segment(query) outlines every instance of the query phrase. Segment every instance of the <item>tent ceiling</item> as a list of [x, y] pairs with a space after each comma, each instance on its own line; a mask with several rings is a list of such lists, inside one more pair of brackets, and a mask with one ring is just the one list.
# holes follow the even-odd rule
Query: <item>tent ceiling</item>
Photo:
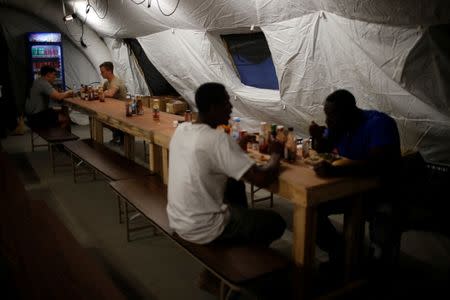
[[[103, 0], [90, 1], [92, 8], [88, 14], [87, 23], [101, 35], [116, 37], [133, 37], [144, 36], [171, 28], [210, 30], [229, 28], [248, 27], [252, 25], [261, 26], [298, 17], [318, 11], [327, 11], [347, 18], [363, 20], [368, 22], [411, 26], [450, 23], [450, 0], [380, 0], [376, 1], [368, 0], [324, 0], [320, 1], [310, 0], [251, 0], [247, 1], [235, 0], [181, 0], [174, 14], [168, 17], [164, 16], [158, 8], [158, 1], [164, 13], [170, 13], [176, 7], [178, 0], [152, 0], [150, 9], [147, 6], [148, 0], [139, 5], [140, 0], [123, 0], [119, 1]], [[39, 1], [31, 0], [0, 0], [0, 4], [9, 5], [40, 15], [47, 10], [57, 8], [60, 13], [53, 17], [62, 17], [62, 1], [52, 0]], [[80, 17], [85, 18], [86, 0], [65, 0], [67, 12], [75, 11]]]

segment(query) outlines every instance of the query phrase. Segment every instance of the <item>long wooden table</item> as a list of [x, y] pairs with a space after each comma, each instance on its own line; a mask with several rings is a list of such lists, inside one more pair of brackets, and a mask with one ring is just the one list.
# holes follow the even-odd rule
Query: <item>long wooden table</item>
[[76, 109], [86, 112], [90, 116], [91, 136], [98, 142], [103, 143], [103, 127], [106, 125], [119, 129], [125, 133], [124, 146], [125, 155], [130, 159], [134, 159], [134, 137], [142, 138], [149, 143], [149, 167], [151, 171], [159, 173], [167, 185], [168, 179], [168, 151], [170, 139], [175, 129], [172, 122], [184, 120], [184, 117], [162, 112], [160, 112], [160, 119], [157, 121], [153, 120], [152, 110], [144, 106], [144, 114], [127, 117], [125, 113], [125, 102], [119, 100], [108, 98], [103, 103], [97, 100], [93, 101], [86, 101], [79, 98], [68, 98], [63, 100]]
[[[330, 178], [321, 178], [316, 175], [312, 168], [299, 161], [294, 164], [283, 163], [279, 180], [267, 189], [289, 200], [294, 204], [293, 223], [293, 246], [292, 253], [295, 263], [302, 266], [304, 270], [312, 270], [314, 262], [317, 213], [318, 204], [346, 197], [351, 199], [350, 211], [344, 216], [344, 231], [346, 242], [346, 263], [345, 278], [350, 279], [358, 264], [363, 240], [364, 232], [363, 204], [360, 195], [378, 187], [378, 181], [374, 178], [354, 178], [350, 177]], [[103, 124], [107, 124], [127, 133], [126, 145], [129, 149], [126, 152], [128, 156], [132, 156], [133, 137], [142, 137], [154, 145], [160, 146], [162, 153], [153, 147], [149, 154], [150, 169], [156, 171], [159, 167], [166, 184], [168, 176], [168, 155], [170, 140], [175, 129], [172, 124], [173, 121], [183, 119], [178, 116], [162, 113], [159, 122], [153, 120], [150, 110], [146, 108], [143, 116], [126, 117], [124, 103], [118, 100], [108, 99], [103, 103], [96, 101], [88, 101], [72, 98], [65, 101], [91, 113], [92, 117], [94, 137], [98, 141], [102, 141], [103, 135]]]

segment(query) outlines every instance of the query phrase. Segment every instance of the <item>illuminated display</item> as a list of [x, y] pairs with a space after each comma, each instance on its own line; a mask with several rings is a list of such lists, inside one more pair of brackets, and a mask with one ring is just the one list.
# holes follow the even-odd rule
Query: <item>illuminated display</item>
[[31, 42], [41, 42], [56, 43], [60, 43], [61, 41], [61, 33], [30, 33], [28, 36], [28, 41]]

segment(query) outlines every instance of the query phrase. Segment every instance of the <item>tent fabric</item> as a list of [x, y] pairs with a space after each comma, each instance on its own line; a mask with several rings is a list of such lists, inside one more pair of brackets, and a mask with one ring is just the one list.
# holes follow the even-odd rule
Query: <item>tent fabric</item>
[[178, 94], [176, 91], [159, 72], [150, 61], [143, 50], [142, 47], [136, 39], [127, 39], [126, 42], [129, 46], [136, 58], [140, 67], [148, 87], [151, 95], [157, 95], [155, 96], [164, 95], [169, 95]]
[[[170, 17], [163, 16], [154, 0], [150, 8], [145, 3], [137, 5], [131, 1], [91, 1], [92, 8], [86, 16], [86, 0], [66, 0], [67, 11], [74, 11], [85, 24], [84, 40], [88, 47], [80, 48], [95, 68], [104, 60], [112, 60], [124, 68], [125, 81], [138, 83], [134, 90], [142, 88], [137, 69], [124, 46], [118, 40], [125, 38], [137, 38], [149, 60], [176, 90], [193, 106], [195, 89], [203, 82], [217, 81], [225, 84], [230, 93], [235, 115], [241, 115], [243, 128], [256, 130], [259, 120], [293, 126], [299, 135], [306, 135], [310, 120], [324, 121], [323, 99], [336, 88], [346, 88], [355, 94], [360, 107], [385, 111], [397, 121], [404, 149], [419, 149], [428, 161], [450, 164], [449, 76], [448, 25], [450, 21], [450, 2], [446, 0], [377, 0], [301, 0], [295, 1], [273, 0], [181, 0], [177, 9]], [[253, 28], [262, 31], [268, 42], [278, 79], [280, 90], [258, 89], [243, 85], [236, 74], [220, 35], [225, 34], [253, 32]], [[81, 33], [80, 21], [65, 25], [62, 21], [62, 10], [60, 1], [2, 0], [0, 3], [29, 11], [53, 24], [72, 38], [77, 46]], [[164, 12], [171, 12], [179, 0], [159, 1]], [[117, 40], [112, 44], [108, 39]]]
[[[450, 3], [446, 0], [411, 0], [406, 2], [402, 0], [324, 0], [320, 1], [308, 0], [287, 1], [283, 0], [253, 0], [247, 1], [235, 0], [171, 0], [159, 1], [160, 9], [167, 14], [173, 11], [179, 1], [179, 5], [174, 14], [169, 17], [165, 16], [160, 12], [157, 1], [152, 1], [151, 7], [147, 7], [147, 0], [138, 5], [130, 1], [103, 1], [91, 1], [91, 5], [95, 8], [99, 16], [89, 12], [93, 16], [87, 19], [87, 23], [102, 35], [118, 37], [139, 37], [163, 31], [172, 28], [198, 30], [214, 30], [266, 25], [284, 21], [319, 11], [330, 12], [346, 18], [375, 23], [397, 25], [407, 25], [444, 24], [450, 22]], [[85, 16], [86, 0], [67, 1], [77, 14]]]
[[[299, 134], [307, 136], [307, 128], [312, 120], [324, 121], [323, 110], [323, 101], [328, 94], [339, 88], [346, 88], [355, 94], [359, 106], [366, 109], [378, 109], [391, 115], [397, 122], [402, 139], [402, 148], [407, 149], [419, 149], [429, 160], [448, 161], [448, 150], [450, 146], [450, 118], [449, 111], [440, 109], [436, 102], [448, 107], [445, 88], [441, 87], [442, 93], [434, 94], [434, 103], [427, 103], [411, 93], [404, 82], [403, 69], [410, 54], [416, 50], [416, 45], [427, 41], [428, 31], [422, 31], [415, 28], [382, 25], [347, 19], [330, 13], [318, 12], [297, 18], [261, 27], [268, 41], [280, 83], [280, 91], [272, 91], [248, 87], [241, 84], [231, 65], [228, 55], [219, 35], [211, 31], [171, 30], [138, 38], [149, 58], [174, 87], [193, 105], [195, 87], [207, 81], [222, 81], [229, 89], [235, 109], [234, 115], [242, 114], [243, 120], [248, 117], [252, 120], [264, 120], [294, 127]], [[418, 68], [413, 71], [420, 74], [421, 70]], [[256, 130], [254, 122], [250, 130]], [[440, 90], [432, 86], [427, 86], [435, 90]], [[430, 70], [432, 74], [438, 70]], [[169, 53], [166, 49], [173, 49]]]
[[124, 81], [127, 88], [128, 93], [135, 95], [137, 94], [144, 95], [149, 95], [150, 93], [141, 70], [137, 63], [136, 59], [132, 51], [122, 39], [117, 39], [105, 38], [105, 42], [112, 54], [113, 61], [114, 67], [114, 73]]

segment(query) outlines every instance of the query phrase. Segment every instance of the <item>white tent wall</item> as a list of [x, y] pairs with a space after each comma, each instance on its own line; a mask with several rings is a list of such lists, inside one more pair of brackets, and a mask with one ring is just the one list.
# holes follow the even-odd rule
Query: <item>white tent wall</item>
[[142, 73], [135, 57], [124, 42], [120, 39], [104, 38], [105, 42], [108, 48], [111, 52], [114, 66], [114, 72], [118, 77], [123, 79], [127, 87], [127, 91], [132, 94], [150, 95], [150, 93]]
[[[429, 159], [448, 163], [450, 159], [449, 155], [450, 143], [450, 117], [449, 104], [445, 89], [439, 81], [429, 81], [427, 87], [434, 91], [433, 101], [423, 101], [412, 94], [402, 76], [405, 61], [418, 42], [428, 41], [422, 37], [428, 35], [416, 29], [375, 24], [343, 18], [330, 13], [320, 12], [262, 27], [269, 44], [280, 83], [280, 92], [284, 103], [304, 112], [310, 118], [299, 119], [305, 130], [311, 120], [322, 117], [322, 103], [326, 96], [335, 89], [346, 88], [355, 94], [359, 106], [368, 109], [376, 109], [386, 112], [396, 119], [402, 138], [403, 149], [418, 149]], [[412, 60], [409, 69], [413, 69], [415, 74], [422, 74], [421, 63], [417, 67]], [[439, 69], [430, 69], [428, 73], [438, 75]], [[425, 57], [431, 55], [425, 51], [421, 55]]]
[[[26, 41], [25, 37], [27, 32], [39, 32], [60, 31], [50, 24], [43, 20], [12, 8], [2, 8], [0, 10], [0, 15], [2, 30], [5, 36], [11, 57], [9, 57], [11, 81], [13, 85], [13, 92], [16, 99], [16, 103], [19, 112], [23, 112], [23, 106], [28, 93], [25, 83], [29, 80], [29, 67], [27, 64]], [[81, 82], [85, 82], [98, 81], [98, 74], [84, 54], [65, 36], [63, 36], [63, 54], [65, 70], [65, 77], [66, 85], [70, 87]]]
[[[406, 59], [419, 41], [427, 41], [422, 37], [427, 34], [415, 28], [397, 27], [346, 19], [330, 13], [316, 12], [302, 17], [262, 27], [269, 44], [280, 84], [280, 92], [253, 88], [242, 85], [230, 64], [229, 58], [219, 36], [213, 32], [185, 30], [170, 30], [138, 39], [150, 60], [178, 91], [193, 105], [195, 88], [203, 82], [212, 81], [224, 82], [230, 92], [235, 110], [233, 114], [252, 120], [264, 120], [295, 127], [301, 135], [306, 135], [308, 126], [312, 119], [323, 121], [323, 101], [328, 94], [337, 88], [346, 88], [354, 93], [360, 106], [367, 109], [379, 109], [389, 114], [396, 119], [401, 135], [403, 149], [419, 149], [429, 161], [450, 163], [450, 124], [449, 111], [439, 109], [443, 106], [432, 103], [442, 103], [448, 107], [448, 101], [444, 93], [434, 95], [433, 102], [422, 101], [405, 88], [403, 70]], [[256, 130], [256, 123], [251, 121], [247, 129]], [[436, 82], [430, 82], [428, 87], [436, 90]], [[421, 69], [416, 67], [415, 72], [420, 75]], [[433, 69], [429, 73], [436, 74], [437, 70]]]
[[[294, 126], [299, 134], [306, 135], [308, 123], [313, 119], [323, 121], [322, 103], [326, 95], [337, 88], [347, 88], [355, 94], [360, 107], [385, 111], [396, 119], [401, 133], [403, 148], [418, 148], [429, 161], [450, 163], [450, 132], [448, 68], [450, 59], [446, 50], [439, 47], [429, 25], [450, 24], [450, 1], [444, 0], [382, 0], [378, 1], [362, 0], [300, 0], [296, 1], [270, 0], [241, 1], [237, 0], [181, 0], [174, 14], [169, 17], [164, 17], [159, 8], [168, 14], [176, 7], [178, 0], [160, 1], [161, 7], [154, 1], [149, 9], [145, 3], [137, 5], [130, 1], [103, 1], [91, 1], [92, 7], [86, 18], [85, 39], [88, 48], [84, 50], [95, 66], [105, 60], [112, 60], [119, 65], [132, 66], [123, 74], [125, 81], [132, 82], [136, 72], [129, 57], [125, 58], [121, 48], [108, 50], [89, 26], [102, 35], [114, 38], [137, 37], [150, 60], [166, 79], [193, 105], [195, 87], [206, 81], [222, 81], [229, 89], [235, 109], [234, 114], [244, 116], [244, 124], [255, 129], [258, 119]], [[267, 39], [273, 58], [281, 91], [262, 90], [242, 85], [235, 73], [219, 34], [249, 32], [252, 25], [261, 28]], [[28, 9], [62, 27], [61, 1], [12, 1], [4, 0], [0, 2]], [[87, 0], [67, 1], [68, 7], [76, 11], [81, 20], [85, 20]], [[74, 39], [78, 41], [80, 32], [72, 30]]]

